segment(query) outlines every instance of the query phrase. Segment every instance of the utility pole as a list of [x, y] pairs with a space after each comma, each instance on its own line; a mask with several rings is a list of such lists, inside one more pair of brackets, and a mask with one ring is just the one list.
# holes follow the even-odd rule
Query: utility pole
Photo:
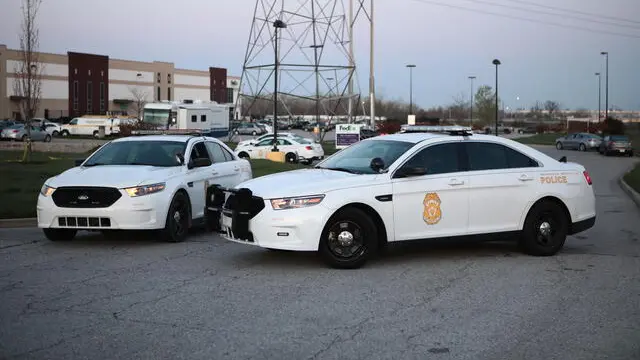
[[274, 133], [273, 152], [278, 152], [277, 143], [278, 121], [277, 122], [278, 112], [278, 79], [279, 63], [278, 42], [279, 44], [278, 35], [278, 30], [288, 27], [282, 20], [277, 20], [273, 24], [274, 28], [275, 44], [274, 80], [274, 100], [274, 112], [273, 127]]
[[349, 40], [349, 59], [350, 73], [348, 85], [348, 122], [349, 124], [353, 123], [353, 85], [354, 65], [354, 48], [353, 25], [354, 20], [353, 17], [353, 0], [350, 0], [349, 5], [349, 24], [348, 28]]
[[375, 120], [375, 89], [374, 66], [374, 0], [371, 0], [371, 8], [370, 17], [371, 15], [370, 24], [370, 110], [371, 122], [372, 130], [376, 131]]
[[498, 82], [498, 67], [501, 63], [498, 59], [494, 59], [492, 63], [495, 65], [495, 118], [495, 135], [498, 136], [498, 120], [499, 109]]
[[410, 100], [409, 115], [412, 115], [413, 113], [413, 98], [412, 91], [413, 93], [412, 76], [412, 72], [416, 65], [412, 64], [406, 65], [407, 69], [408, 67], [410, 71]]
[[596, 72], [595, 75], [598, 76], [598, 123], [602, 122], [601, 121], [601, 74], [600, 72]]
[[605, 77], [606, 77], [605, 83], [606, 81], [605, 90], [605, 122], [608, 118], [608, 108], [609, 110], [608, 102], [608, 98], [609, 86], [608, 88], [609, 82], [609, 69], [608, 52], [601, 52], [601, 55], [604, 55], [606, 60], [606, 73]]

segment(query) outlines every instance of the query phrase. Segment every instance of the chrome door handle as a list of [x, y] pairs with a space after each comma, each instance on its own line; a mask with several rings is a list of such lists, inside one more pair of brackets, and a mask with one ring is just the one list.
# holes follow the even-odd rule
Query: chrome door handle
[[234, 168], [235, 173], [236, 172], [239, 172], [241, 170], [238, 168]]
[[520, 181], [529, 181], [533, 180], [533, 178], [528, 176], [529, 175], [521, 175], [519, 178]]
[[212, 175], [217, 175], [220, 173], [216, 172], [212, 172]]
[[454, 186], [462, 185], [464, 184], [464, 180], [452, 179], [449, 181], [449, 185]]

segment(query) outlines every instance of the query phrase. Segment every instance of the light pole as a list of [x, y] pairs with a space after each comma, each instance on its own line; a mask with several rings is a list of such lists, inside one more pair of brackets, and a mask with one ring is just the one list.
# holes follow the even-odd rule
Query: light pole
[[273, 127], [274, 133], [273, 152], [278, 152], [277, 143], [277, 136], [278, 128], [277, 124], [278, 104], [278, 76], [279, 64], [278, 41], [278, 29], [282, 29], [288, 26], [281, 20], [276, 20], [273, 24], [274, 28], [275, 44], [275, 51], [274, 74], [274, 112]]
[[598, 76], [598, 123], [600, 123], [601, 119], [601, 74], [600, 72], [596, 72], [595, 75]]
[[495, 65], [495, 135], [498, 136], [498, 115], [499, 111], [498, 104], [498, 67], [501, 63], [498, 59], [494, 59], [492, 63]]
[[405, 66], [408, 68], [409, 68], [410, 76], [410, 100], [409, 115], [411, 115], [413, 114], [413, 110], [412, 89], [412, 76], [413, 68], [415, 68], [417, 66], [413, 64], [410, 64]]
[[608, 67], [609, 69], [608, 52], [601, 52], [601, 55], [604, 55], [606, 60], [606, 68], [605, 83], [606, 81], [605, 90], [605, 122], [608, 118], [608, 86], [609, 74]]
[[470, 126], [472, 125], [473, 113], [473, 96], [474, 98], [473, 91], [473, 82], [476, 77], [474, 76], [470, 76], [468, 77], [470, 80], [471, 85], [470, 98]]

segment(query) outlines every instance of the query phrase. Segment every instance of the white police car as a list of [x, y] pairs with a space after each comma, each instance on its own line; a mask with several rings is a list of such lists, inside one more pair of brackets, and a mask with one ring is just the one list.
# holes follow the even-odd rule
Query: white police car
[[525, 253], [538, 256], [554, 255], [564, 246], [566, 236], [591, 228], [596, 222], [595, 198], [590, 176], [582, 165], [556, 160], [530, 147], [505, 138], [454, 131], [450, 133], [409, 133], [380, 136], [361, 141], [331, 156], [313, 168], [292, 171], [251, 179], [231, 189], [212, 186], [208, 191], [207, 214], [220, 223], [220, 232], [230, 241], [273, 249], [305, 251], [318, 251], [330, 265], [340, 268], [354, 268], [362, 266], [376, 251], [387, 243], [420, 239], [480, 236], [490, 239], [503, 239], [502, 235], [515, 236]]

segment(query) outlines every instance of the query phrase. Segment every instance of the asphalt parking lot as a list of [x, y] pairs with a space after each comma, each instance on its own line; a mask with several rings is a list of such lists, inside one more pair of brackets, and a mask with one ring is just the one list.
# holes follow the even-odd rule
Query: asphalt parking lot
[[167, 244], [144, 238], [106, 239], [98, 235], [87, 235], [69, 243], [51, 243], [36, 229], [0, 229], [0, 358], [35, 359], [135, 359], [428, 359], [639, 359], [640, 351], [640, 211], [618, 186], [617, 179], [634, 163], [632, 158], [606, 158], [595, 153], [560, 152], [548, 147], [542, 149], [554, 157], [567, 156], [569, 160], [585, 165], [593, 178], [597, 199], [597, 224], [589, 231], [569, 238], [565, 248], [557, 257], [535, 258], [520, 254], [512, 244], [438, 245], [419, 244], [392, 249], [389, 254], [355, 271], [341, 271], [326, 268], [314, 254], [281, 253], [230, 243], [200, 231], [183, 244]]

